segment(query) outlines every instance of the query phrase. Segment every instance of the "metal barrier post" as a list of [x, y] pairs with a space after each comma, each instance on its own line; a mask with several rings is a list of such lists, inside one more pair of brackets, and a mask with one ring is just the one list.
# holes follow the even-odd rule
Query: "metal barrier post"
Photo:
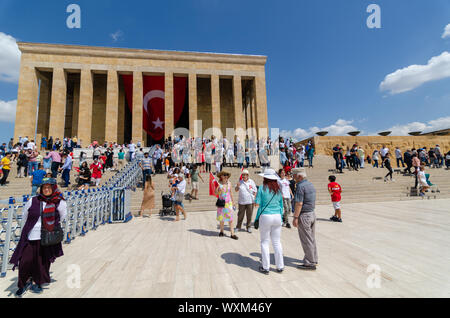
[[8, 216], [7, 221], [7, 226], [4, 245], [3, 247], [2, 262], [1, 273], [1, 277], [5, 277], [6, 276], [6, 272], [9, 260], [9, 256], [10, 244], [11, 237], [12, 223], [14, 211], [14, 206], [15, 200], [11, 197], [9, 200]]

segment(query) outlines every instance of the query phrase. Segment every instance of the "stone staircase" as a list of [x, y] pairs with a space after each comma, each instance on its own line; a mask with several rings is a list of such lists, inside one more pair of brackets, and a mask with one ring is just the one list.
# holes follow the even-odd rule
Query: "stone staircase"
[[[424, 198], [420, 197], [409, 196], [409, 187], [414, 186], [414, 177], [394, 173], [394, 182], [384, 182], [383, 178], [387, 173], [386, 168], [374, 168], [366, 164], [366, 168], [358, 171], [349, 171], [344, 168], [344, 174], [336, 174], [330, 171], [335, 165], [333, 158], [326, 156], [316, 156], [314, 163], [314, 168], [306, 168], [308, 178], [317, 189], [317, 205], [331, 205], [330, 198], [327, 188], [329, 175], [337, 175], [337, 181], [343, 188], [342, 203], [373, 202], [412, 200], [419, 200], [439, 198], [450, 198], [450, 171], [443, 169], [427, 169], [425, 173], [430, 173], [430, 181], [437, 186], [441, 193], [431, 193], [430, 190]], [[199, 201], [184, 201], [186, 212], [215, 211], [216, 198], [209, 196], [209, 173], [201, 173], [205, 183], [199, 182]], [[156, 175], [153, 179], [155, 186], [155, 211], [159, 212], [162, 206], [161, 192], [169, 192], [168, 180], [166, 175]], [[137, 214], [140, 208], [143, 195], [142, 189], [138, 189], [132, 195], [132, 214]], [[230, 180], [233, 186], [237, 183], [241, 169], [226, 167], [225, 170], [232, 174]], [[258, 186], [262, 184], [262, 177], [258, 176], [261, 170], [249, 168], [250, 176]], [[239, 194], [233, 191], [233, 197], [237, 200]], [[186, 189], [186, 194], [192, 190], [189, 184]]]
[[[357, 172], [344, 169], [344, 174], [335, 174], [329, 170], [334, 168], [334, 159], [327, 156], [316, 156], [314, 163], [314, 168], [306, 168], [308, 179], [315, 185], [317, 192], [317, 205], [330, 205], [330, 197], [327, 190], [328, 176], [332, 174], [337, 175], [337, 182], [343, 186], [342, 203], [398, 201], [407, 200], [422, 200], [438, 198], [450, 198], [450, 171], [443, 169], [427, 169], [425, 173], [430, 173], [430, 179], [439, 189], [440, 193], [428, 192], [425, 198], [410, 196], [408, 187], [414, 186], [414, 178], [394, 173], [394, 182], [384, 182], [383, 178], [388, 171], [383, 168], [375, 168], [366, 165], [366, 169], [361, 169]], [[193, 200], [190, 204], [188, 200], [183, 201], [187, 212], [214, 211], [216, 198], [208, 195], [209, 191], [209, 174], [201, 173], [205, 183], [199, 182], [199, 200]], [[31, 193], [31, 186], [29, 178], [16, 178], [17, 170], [14, 162], [8, 179], [10, 183], [4, 187], [0, 187], [0, 199], [5, 199], [9, 197], [16, 197]], [[153, 179], [155, 186], [155, 209], [154, 213], [158, 213], [162, 206], [161, 192], [169, 192], [167, 175], [156, 175]], [[137, 189], [132, 195], [132, 214], [137, 214], [140, 208], [143, 195], [142, 189]], [[241, 169], [227, 167], [224, 169], [231, 173], [231, 180], [233, 186], [237, 183]], [[262, 185], [262, 177], [258, 176], [261, 170], [249, 168], [250, 176], [258, 185]], [[107, 170], [102, 179], [104, 183], [116, 172]], [[74, 184], [76, 172], [72, 171], [71, 180]], [[233, 195], [236, 201], [239, 194], [233, 191]], [[191, 192], [191, 186], [188, 185], [186, 191]], [[78, 161], [74, 160], [74, 166], [78, 166]], [[62, 180], [58, 176], [58, 181]]]

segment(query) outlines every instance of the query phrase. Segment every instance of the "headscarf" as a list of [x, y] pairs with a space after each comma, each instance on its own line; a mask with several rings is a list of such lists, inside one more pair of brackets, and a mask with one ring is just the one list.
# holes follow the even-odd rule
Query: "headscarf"
[[56, 219], [56, 210], [61, 200], [65, 199], [62, 194], [58, 189], [57, 184], [51, 184], [52, 188], [52, 193], [49, 197], [42, 194], [42, 187], [46, 184], [50, 183], [42, 183], [41, 188], [40, 195], [38, 196], [38, 200], [46, 203], [46, 205], [42, 212], [42, 216], [41, 221], [43, 226], [46, 230], [50, 232], [54, 230], [55, 223]]

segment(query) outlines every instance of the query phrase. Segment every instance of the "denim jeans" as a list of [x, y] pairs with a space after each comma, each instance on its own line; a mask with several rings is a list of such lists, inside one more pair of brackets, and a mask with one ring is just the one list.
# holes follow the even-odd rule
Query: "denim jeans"
[[31, 175], [34, 171], [38, 170], [38, 162], [34, 161], [36, 162], [28, 162], [28, 175]]
[[39, 187], [39, 185], [32, 185], [31, 197], [37, 196], [36, 195], [37, 191]]
[[70, 169], [64, 169], [62, 173], [62, 178], [65, 183], [65, 187], [68, 187], [70, 183]]
[[396, 159], [397, 161], [397, 167], [400, 168], [400, 163], [401, 161], [402, 167], [405, 167], [404, 162], [402, 158], [398, 158]]
[[145, 169], [147, 170], [143, 170], [143, 189], [145, 188], [146, 176], [148, 175], [152, 175], [153, 173], [154, 172], [150, 169]]

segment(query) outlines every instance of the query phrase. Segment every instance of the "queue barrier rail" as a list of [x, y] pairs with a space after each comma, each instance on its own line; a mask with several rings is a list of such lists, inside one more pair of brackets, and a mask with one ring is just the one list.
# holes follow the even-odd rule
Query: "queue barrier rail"
[[[142, 171], [137, 160], [133, 160], [120, 171], [112, 177], [100, 188], [68, 192], [64, 192], [63, 195], [67, 203], [67, 214], [66, 218], [61, 225], [64, 231], [64, 243], [69, 244], [75, 239], [80, 236], [85, 236], [90, 230], [95, 230], [101, 225], [122, 222], [127, 222], [132, 219], [131, 210], [131, 192], [136, 190], [138, 184], [142, 178]], [[9, 260], [17, 245], [20, 239], [21, 233], [23, 226], [22, 211], [24, 206], [31, 198], [31, 196], [26, 195], [18, 198], [10, 198], [0, 201], [0, 277], [5, 277], [8, 269], [11, 267]]]

